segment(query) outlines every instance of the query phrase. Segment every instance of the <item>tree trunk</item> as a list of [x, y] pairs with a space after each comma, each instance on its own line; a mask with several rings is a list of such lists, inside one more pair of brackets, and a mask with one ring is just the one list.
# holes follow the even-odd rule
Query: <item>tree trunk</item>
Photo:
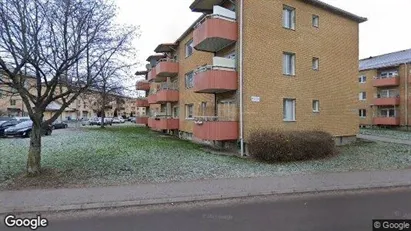
[[26, 170], [28, 176], [36, 176], [40, 174], [41, 168], [41, 125], [34, 123], [33, 122], [33, 126], [32, 131], [30, 137], [30, 144], [27, 163]]
[[105, 122], [104, 124], [105, 116], [105, 112], [103, 108], [101, 119], [102, 120], [101, 123], [101, 128], [105, 128]]

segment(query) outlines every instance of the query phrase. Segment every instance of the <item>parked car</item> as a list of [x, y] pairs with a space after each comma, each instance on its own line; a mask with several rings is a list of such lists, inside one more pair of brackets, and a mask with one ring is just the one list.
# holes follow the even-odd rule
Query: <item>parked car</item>
[[0, 125], [0, 137], [2, 137], [6, 134], [4, 134], [6, 129], [10, 127], [12, 127], [18, 124], [19, 122], [16, 120], [9, 120], [7, 121], [2, 121]]
[[125, 120], [121, 117], [115, 117], [112, 119], [112, 123], [125, 123]]
[[[30, 120], [29, 121], [25, 121], [17, 124], [17, 125], [10, 127], [9, 127], [4, 131], [5, 135], [5, 136], [22, 137], [30, 137], [30, 135], [32, 131], [33, 122]], [[46, 135], [47, 136], [52, 134], [52, 128], [49, 124], [47, 127], [43, 127], [41, 133], [42, 131], [42, 135]]]
[[62, 121], [58, 120], [60, 121], [54, 121], [51, 126], [52, 126], [52, 129], [63, 129], [68, 128], [68, 124], [66, 122]]
[[137, 122], [136, 121], [136, 117], [131, 117], [129, 118], [130, 120], [129, 121], [133, 123]]
[[[101, 117], [98, 117], [94, 118], [89, 121], [89, 125], [101, 125], [101, 121], [102, 119]], [[106, 125], [110, 125], [111, 126], [113, 122], [112, 118], [105, 118], [104, 120], [104, 124]]]

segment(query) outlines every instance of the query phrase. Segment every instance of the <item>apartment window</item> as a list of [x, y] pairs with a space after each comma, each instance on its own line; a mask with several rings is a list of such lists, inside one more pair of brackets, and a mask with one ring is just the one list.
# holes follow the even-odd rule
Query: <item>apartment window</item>
[[186, 107], [186, 119], [193, 119], [193, 104], [188, 104], [184, 107]]
[[193, 47], [193, 40], [191, 39], [190, 41], [186, 43], [185, 48], [185, 54], [186, 52], [185, 56], [186, 58], [192, 55], [193, 53], [194, 48]]
[[312, 104], [313, 112], [319, 112], [320, 111], [320, 107], [319, 100], [313, 100]]
[[4, 97], [3, 96], [2, 90], [0, 90], [0, 98]]
[[10, 105], [13, 106], [17, 105], [16, 104], [16, 100], [12, 99], [10, 101]]
[[359, 109], [359, 115], [361, 118], [365, 118], [366, 116], [366, 111], [367, 113], [366, 109]]
[[366, 81], [366, 77], [367, 76], [363, 75], [359, 77], [359, 83], [365, 83]]
[[174, 118], [178, 118], [179, 116], [179, 108], [180, 107], [177, 106], [173, 107], [173, 116]]
[[283, 102], [283, 117], [284, 121], [295, 121], [296, 115], [296, 100], [294, 99], [284, 99]]
[[201, 105], [201, 114], [202, 116], [206, 116], [207, 102], [202, 102]]
[[294, 30], [295, 28], [295, 8], [287, 6], [284, 6], [283, 9], [283, 27], [285, 28]]
[[287, 52], [283, 53], [283, 74], [286, 75], [295, 75], [295, 55], [294, 53], [290, 53]]
[[312, 17], [312, 23], [313, 27], [319, 28], [319, 17], [320, 16], [314, 15]]
[[314, 57], [312, 60], [312, 68], [313, 70], [317, 70], [318, 72], [319, 68], [319, 58]]
[[366, 100], [366, 92], [360, 92], [359, 95], [359, 100]]
[[193, 87], [194, 85], [194, 77], [193, 72], [190, 72], [186, 74], [185, 77], [185, 88], [188, 89]]
[[381, 117], [396, 117], [396, 113], [395, 109], [391, 108], [384, 108], [386, 109], [381, 109], [379, 114], [380, 114]]

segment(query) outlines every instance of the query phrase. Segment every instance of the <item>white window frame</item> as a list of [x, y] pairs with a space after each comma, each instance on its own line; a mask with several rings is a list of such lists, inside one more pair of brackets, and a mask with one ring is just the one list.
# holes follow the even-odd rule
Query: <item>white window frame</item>
[[[188, 89], [193, 88], [194, 86], [194, 72], [192, 71], [185, 74], [185, 88]], [[189, 75], [190, 77], [190, 82], [189, 79]]]
[[366, 75], [361, 75], [359, 78], [359, 83], [366, 83], [366, 78], [367, 80]]
[[174, 106], [172, 112], [172, 117], [175, 118], [179, 118], [179, 107], [178, 106]]
[[320, 101], [318, 100], [313, 100], [312, 102], [312, 106], [313, 112], [317, 113], [320, 112]]
[[367, 95], [366, 92], [360, 92], [359, 95], [359, 100], [365, 101], [367, 99]]
[[[185, 45], [185, 56], [186, 58], [192, 55], [194, 52], [193, 39], [189, 40]], [[191, 50], [191, 53], [188, 51]]]
[[359, 117], [362, 118], [366, 118], [367, 117], [366, 112], [367, 114], [367, 110], [365, 109], [359, 109]]
[[319, 71], [319, 67], [320, 63], [319, 58], [315, 57], [313, 57], [312, 62], [312, 69], [316, 71]]
[[283, 52], [283, 74], [289, 76], [295, 76], [296, 64], [296, 54], [291, 52]]
[[202, 116], [206, 116], [207, 106], [207, 102], [201, 102], [201, 107], [200, 108]]
[[[296, 121], [296, 99], [290, 98], [284, 98], [283, 101], [283, 121], [289, 122], [293, 122]], [[289, 115], [288, 117], [287, 112], [291, 113], [290, 117]], [[291, 108], [286, 108], [289, 106], [291, 106]]]
[[320, 23], [319, 21], [320, 19], [318, 15], [312, 15], [312, 26], [316, 28], [319, 28], [319, 23]]
[[[381, 117], [393, 118], [397, 117], [397, 110], [396, 112], [395, 108], [382, 108], [381, 110], [380, 108], [380, 113], [379, 113]], [[394, 112], [394, 116], [390, 116], [390, 111], [393, 111]], [[384, 116], [382, 115], [385, 114]]]
[[283, 5], [283, 21], [282, 23], [284, 28], [288, 29], [295, 30], [296, 18], [296, 9], [292, 7], [285, 5]]
[[[186, 120], [193, 120], [194, 118], [194, 104], [186, 104], [185, 107], [185, 114]], [[191, 109], [191, 116], [190, 113], [190, 107]]]

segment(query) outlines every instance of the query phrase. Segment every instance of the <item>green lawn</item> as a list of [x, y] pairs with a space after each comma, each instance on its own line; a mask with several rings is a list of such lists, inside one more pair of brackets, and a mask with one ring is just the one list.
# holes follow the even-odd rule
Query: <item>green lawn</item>
[[378, 128], [370, 129], [362, 128], [364, 129], [360, 129], [360, 134], [377, 136], [389, 138], [405, 140], [411, 140], [411, 130], [409, 131], [405, 131], [389, 129]]
[[396, 169], [407, 168], [411, 166], [411, 146], [383, 143], [370, 143], [362, 142], [339, 148], [340, 154], [335, 157], [324, 160], [291, 163], [273, 164], [260, 163], [253, 160], [234, 157], [214, 155], [206, 152], [198, 145], [171, 137], [165, 137], [146, 128], [131, 126], [110, 127], [103, 130], [99, 128], [84, 128], [76, 130], [57, 130], [50, 136], [43, 139], [42, 167], [49, 170], [49, 176], [39, 179], [27, 179], [21, 176], [24, 172], [29, 139], [0, 139], [0, 188], [41, 187], [61, 187], [94, 186], [140, 183], [146, 183], [195, 180], [201, 179], [266, 176], [275, 176], [322, 172], [338, 172], [355, 170]]

